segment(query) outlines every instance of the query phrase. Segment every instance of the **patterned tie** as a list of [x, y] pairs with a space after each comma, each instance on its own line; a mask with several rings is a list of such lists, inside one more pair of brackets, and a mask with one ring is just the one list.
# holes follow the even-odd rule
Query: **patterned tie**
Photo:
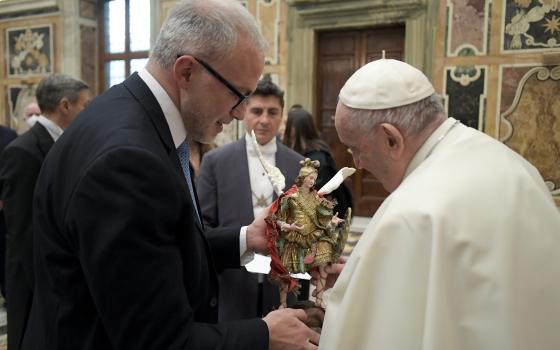
[[189, 152], [188, 143], [186, 139], [177, 149], [177, 153], [182, 167], [183, 172], [187, 182], [193, 204], [194, 207], [197, 213], [197, 217], [200, 222], [200, 215], [196, 203], [191, 175], [189, 165]]

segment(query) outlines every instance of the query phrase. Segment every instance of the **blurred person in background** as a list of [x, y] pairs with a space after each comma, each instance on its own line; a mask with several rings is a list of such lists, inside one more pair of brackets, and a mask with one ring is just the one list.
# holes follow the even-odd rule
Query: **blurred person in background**
[[[284, 144], [291, 148], [305, 157], [320, 162], [318, 177], [314, 186], [318, 190], [324, 185], [337, 173], [338, 169], [330, 151], [329, 147], [324, 141], [320, 139], [319, 134], [314, 124], [313, 118], [310, 113], [297, 105], [293, 105], [289, 112], [283, 139]], [[350, 191], [347, 186], [343, 183], [339, 188], [332, 192], [330, 196], [338, 202], [333, 210], [343, 216], [346, 212], [347, 208], [352, 207], [352, 196]]]

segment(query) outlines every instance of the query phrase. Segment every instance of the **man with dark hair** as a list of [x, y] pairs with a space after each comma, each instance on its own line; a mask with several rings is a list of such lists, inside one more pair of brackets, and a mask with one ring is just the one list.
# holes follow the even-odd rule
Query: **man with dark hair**
[[89, 102], [91, 98], [90, 91], [85, 83], [63, 74], [53, 74], [42, 80], [37, 87], [36, 96], [43, 115], [37, 116], [37, 121], [29, 130], [7, 146], [0, 156], [0, 197], [3, 203], [7, 230], [6, 243], [6, 290], [8, 326], [8, 336], [11, 349], [19, 349], [26, 326], [33, 295], [34, 278], [33, 259], [33, 231], [32, 208], [34, 187], [43, 162], [51, 147], [70, 123]]
[[[282, 113], [284, 104], [283, 91], [266, 76], [258, 84], [247, 105], [244, 122], [247, 133], [240, 140], [216, 149], [206, 154], [202, 161], [197, 187], [204, 221], [209, 227], [220, 228], [235, 225], [247, 225], [264, 210], [269, 206], [275, 197], [272, 186], [258, 158], [250, 138], [250, 132], [254, 131], [264, 157], [272, 164], [279, 168], [286, 178], [286, 183], [289, 187], [298, 175], [300, 161], [303, 157], [282, 144], [276, 137], [282, 118]], [[243, 268], [224, 270], [219, 277], [223, 288], [220, 296], [221, 304], [218, 317], [224, 321], [261, 316], [278, 307], [280, 299], [277, 287], [269, 283], [265, 276], [249, 272]], [[252, 255], [245, 258], [247, 264], [253, 259]], [[255, 259], [259, 261], [265, 257], [256, 255]]]

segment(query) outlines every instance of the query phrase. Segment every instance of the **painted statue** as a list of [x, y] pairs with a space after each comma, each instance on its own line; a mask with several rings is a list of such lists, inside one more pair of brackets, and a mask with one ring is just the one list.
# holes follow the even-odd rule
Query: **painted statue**
[[336, 262], [341, 254], [348, 235], [351, 210], [350, 208], [342, 220], [337, 213], [333, 213], [333, 209], [336, 203], [314, 189], [318, 173], [319, 162], [306, 159], [300, 162], [302, 166], [295, 184], [275, 201], [271, 207], [267, 218], [269, 245], [272, 261], [269, 276], [272, 281], [279, 285], [280, 289], [281, 307], [286, 307], [286, 300], [288, 292], [296, 292], [298, 288], [297, 281], [291, 274], [304, 273], [317, 268], [321, 277], [316, 289], [316, 306], [324, 308], [322, 297], [327, 275], [324, 269], [328, 264]]

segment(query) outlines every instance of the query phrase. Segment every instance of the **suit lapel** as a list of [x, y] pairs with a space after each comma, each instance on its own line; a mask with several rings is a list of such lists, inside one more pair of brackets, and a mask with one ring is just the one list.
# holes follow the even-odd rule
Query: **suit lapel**
[[[201, 212], [193, 181], [193, 189], [195, 193], [195, 199], [191, 201], [191, 196], [177, 153], [168, 124], [159, 103], [145, 82], [139, 77], [136, 72], [123, 82], [123, 83], [144, 109], [152, 122], [161, 140], [167, 151], [171, 162], [176, 172], [182, 179], [183, 191], [187, 197], [190, 203], [195, 203], [198, 208], [198, 212]], [[201, 233], [204, 231], [199, 217], [195, 222]], [[193, 207], [193, 215], [196, 215], [196, 211]], [[191, 178], [194, 178], [191, 170]]]
[[37, 145], [44, 158], [54, 143], [52, 136], [48, 132], [46, 128], [38, 122], [28, 131], [34, 134], [37, 140]]

